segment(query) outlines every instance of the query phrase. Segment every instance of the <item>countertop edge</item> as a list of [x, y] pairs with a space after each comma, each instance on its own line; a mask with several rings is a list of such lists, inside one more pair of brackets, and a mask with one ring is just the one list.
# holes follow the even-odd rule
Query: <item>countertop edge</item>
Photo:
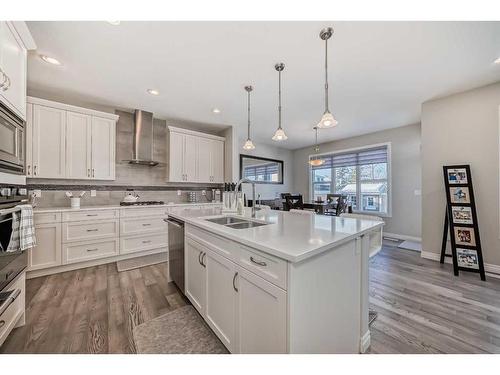
[[147, 205], [125, 206], [116, 205], [90, 206], [84, 206], [77, 209], [74, 209], [70, 207], [56, 207], [52, 208], [48, 207], [43, 207], [37, 208], [36, 206], [33, 210], [34, 214], [40, 213], [63, 212], [76, 212], [94, 210], [105, 210], [128, 209], [138, 209], [159, 208], [163, 208], [188, 206], [214, 206], [221, 205], [220, 201], [215, 203], [209, 202], [189, 203], [187, 202], [185, 203], [164, 204], [160, 205]]

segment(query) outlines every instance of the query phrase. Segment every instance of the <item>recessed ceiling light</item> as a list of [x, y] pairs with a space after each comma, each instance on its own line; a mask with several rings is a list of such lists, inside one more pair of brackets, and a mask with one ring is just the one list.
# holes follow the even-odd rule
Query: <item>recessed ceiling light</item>
[[155, 95], [156, 96], [160, 94], [160, 92], [158, 90], [154, 89], [147, 89], [147, 92], [152, 95]]
[[60, 61], [55, 58], [48, 56], [44, 55], [40, 55], [40, 58], [44, 61], [51, 64], [56, 65], [62, 65]]
[[217, 108], [213, 108], [212, 111], [213, 113], [218, 114], [222, 111], [221, 110]]
[[116, 26], [120, 25], [121, 21], [106, 21], [111, 25]]
[[500, 64], [500, 57], [499, 57], [493, 62], [496, 64]]

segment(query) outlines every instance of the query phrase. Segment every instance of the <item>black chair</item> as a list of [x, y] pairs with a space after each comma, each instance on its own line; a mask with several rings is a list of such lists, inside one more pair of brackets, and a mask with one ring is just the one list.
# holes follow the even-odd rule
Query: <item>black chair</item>
[[285, 200], [286, 196], [290, 196], [293, 194], [289, 193], [280, 193], [280, 204], [278, 209], [283, 210], [285, 210]]
[[292, 209], [296, 209], [303, 210], [304, 208], [303, 198], [302, 195], [286, 195], [285, 198], [284, 209], [285, 211], [289, 211]]
[[325, 211], [325, 215], [332, 215], [338, 216], [343, 213], [346, 213], [348, 209], [347, 197], [346, 195], [338, 194], [327, 194], [327, 202], [330, 203], [335, 203], [336, 201], [336, 205], [335, 209], [326, 209]]

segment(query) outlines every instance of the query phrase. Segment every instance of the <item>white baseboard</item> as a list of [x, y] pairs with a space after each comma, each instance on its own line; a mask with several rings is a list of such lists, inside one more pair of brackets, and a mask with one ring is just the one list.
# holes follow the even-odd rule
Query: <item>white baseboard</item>
[[[489, 276], [497, 278], [500, 278], [500, 266], [492, 264], [486, 263], [484, 265], [485, 271]], [[421, 257], [427, 259], [428, 259], [440, 262], [440, 254], [431, 252], [423, 251], [421, 251]], [[450, 264], [452, 264], [452, 259], [449, 257], [445, 257], [445, 263]]]
[[385, 232], [383, 232], [383, 237], [385, 238], [401, 240], [407, 240], [417, 242], [422, 242], [420, 237], [409, 236], [407, 235], [397, 234]]
[[360, 353], [365, 353], [368, 349], [370, 347], [371, 341], [371, 335], [369, 329], [360, 339]]

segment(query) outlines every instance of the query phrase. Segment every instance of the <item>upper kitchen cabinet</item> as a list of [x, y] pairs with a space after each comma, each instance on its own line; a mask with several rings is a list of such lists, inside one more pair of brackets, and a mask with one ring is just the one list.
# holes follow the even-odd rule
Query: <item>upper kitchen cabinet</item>
[[169, 129], [167, 142], [169, 150], [169, 182], [214, 183], [222, 183], [224, 180], [224, 150], [225, 138], [208, 134], [193, 131], [169, 126]]
[[37, 48], [28, 29], [24, 22], [14, 22], [0, 21], [0, 101], [17, 116], [26, 121], [26, 91], [27, 69], [27, 51], [33, 49]]
[[47, 178], [93, 180], [115, 180], [115, 147], [117, 115], [92, 110], [36, 98], [28, 97], [26, 132], [26, 176], [34, 178]]

